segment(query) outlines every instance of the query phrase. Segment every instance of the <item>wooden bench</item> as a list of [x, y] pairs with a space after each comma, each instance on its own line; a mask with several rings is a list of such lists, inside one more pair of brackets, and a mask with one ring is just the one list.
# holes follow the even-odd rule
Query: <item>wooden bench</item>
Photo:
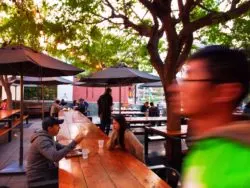
[[[12, 123], [12, 129], [18, 126], [19, 124], [20, 126], [21, 120], [22, 119], [19, 118], [15, 119]], [[26, 124], [28, 124], [28, 119], [29, 115], [23, 115], [23, 121], [26, 121]]]
[[132, 131], [134, 135], [144, 135], [145, 131], [144, 132], [144, 128], [133, 128], [132, 126], [131, 131]]
[[[0, 136], [5, 135], [7, 132], [8, 134], [8, 142], [11, 142], [12, 138], [12, 130], [18, 126], [19, 124], [20, 126], [21, 121], [19, 117], [18, 119], [16, 119], [12, 121], [12, 119], [6, 119], [1, 121], [1, 122], [5, 122], [8, 123], [8, 127], [1, 128], [0, 131]], [[28, 117], [29, 117], [28, 115], [24, 115], [23, 118], [23, 122], [25, 119], [26, 123], [27, 125], [28, 123]]]

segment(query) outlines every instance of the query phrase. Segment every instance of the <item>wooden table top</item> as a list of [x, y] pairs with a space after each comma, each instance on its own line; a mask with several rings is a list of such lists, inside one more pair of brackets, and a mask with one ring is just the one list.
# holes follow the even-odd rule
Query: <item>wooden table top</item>
[[34, 105], [32, 106], [28, 106], [25, 108], [32, 109], [41, 109], [42, 107], [42, 105]]
[[126, 117], [126, 121], [129, 123], [137, 123], [152, 122], [157, 122], [162, 121], [160, 122], [165, 122], [167, 121], [167, 117], [165, 116], [161, 116], [159, 117]]
[[0, 110], [0, 120], [6, 119], [7, 118], [15, 114], [20, 112], [20, 109], [17, 109], [13, 110]]
[[[126, 115], [144, 115], [144, 113], [139, 111], [121, 111], [121, 114]], [[114, 111], [111, 113], [115, 115], [119, 114], [119, 111]]]
[[67, 159], [62, 159], [59, 163], [59, 188], [86, 187], [99, 187], [107, 188], [118, 187], [122, 187], [126, 188], [131, 187], [170, 187], [167, 183], [160, 179], [154, 172], [147, 168], [147, 166], [125, 151], [117, 150], [110, 151], [105, 148], [101, 149], [98, 148], [98, 140], [103, 139], [106, 144], [108, 137], [104, 134], [93, 124], [92, 124], [88, 118], [76, 111], [71, 110], [67, 112], [60, 111], [59, 118], [63, 118], [64, 120], [57, 138], [62, 143], [68, 142], [80, 131], [87, 131], [88, 133], [85, 139], [80, 144], [79, 148], [87, 148], [90, 152], [87, 160], [80, 157], [75, 157]]
[[162, 136], [183, 136], [187, 134], [187, 131], [188, 125], [181, 125], [181, 130], [177, 131], [171, 131], [167, 130], [167, 126], [151, 127], [145, 127], [148, 129], [152, 131], [157, 134], [161, 135]]
[[[121, 109], [121, 111], [140, 111], [140, 109]], [[118, 111], [119, 113], [119, 109], [113, 109], [113, 113], [114, 111]]]

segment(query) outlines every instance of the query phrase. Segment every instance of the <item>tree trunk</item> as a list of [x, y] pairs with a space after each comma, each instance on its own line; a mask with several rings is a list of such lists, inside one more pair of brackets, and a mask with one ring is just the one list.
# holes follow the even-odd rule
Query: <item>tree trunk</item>
[[8, 105], [7, 109], [9, 110], [13, 109], [12, 102], [12, 94], [10, 89], [10, 85], [8, 83], [8, 85], [5, 89], [5, 90], [7, 97], [7, 107]]
[[169, 70], [167, 73], [163, 72], [159, 73], [160, 77], [161, 78], [164, 91], [165, 98], [166, 104], [166, 108], [167, 124], [167, 130], [176, 131], [176, 130], [180, 130], [180, 115], [178, 114], [173, 113], [172, 107], [170, 102], [168, 102], [168, 90], [167, 92], [168, 87], [172, 84], [172, 82], [175, 78], [175, 73], [172, 73], [176, 71], [173, 71]]
[[[160, 76], [162, 81], [165, 97], [166, 104], [167, 110], [166, 109], [167, 123], [167, 130], [170, 131], [177, 131], [181, 129], [180, 116], [179, 114], [173, 113], [172, 106], [170, 102], [168, 102], [168, 90], [167, 92], [168, 87], [172, 84], [173, 79], [175, 79], [175, 71], [170, 72], [166, 72], [164, 70]], [[171, 137], [167, 137], [166, 142], [166, 154], [167, 160], [169, 165], [179, 171], [181, 170], [182, 161], [182, 157], [181, 140], [179, 139], [174, 139]]]
[[10, 87], [11, 85], [12, 84], [8, 83], [8, 77], [5, 75], [0, 75], [0, 78], [2, 85], [3, 86], [6, 93], [7, 99], [7, 109], [9, 110], [13, 109], [12, 104], [12, 95]]

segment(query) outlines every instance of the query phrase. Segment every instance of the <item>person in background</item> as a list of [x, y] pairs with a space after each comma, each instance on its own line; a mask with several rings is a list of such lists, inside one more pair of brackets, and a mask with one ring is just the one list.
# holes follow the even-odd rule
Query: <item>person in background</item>
[[77, 107], [78, 106], [77, 101], [78, 100], [73, 100], [73, 101], [71, 105], [72, 110], [73, 109]]
[[7, 110], [7, 105], [8, 107], [7, 103], [7, 99], [4, 99], [1, 104], [0, 109], [3, 110]]
[[84, 99], [80, 98], [79, 101], [79, 103], [77, 109], [79, 111], [86, 116], [87, 116], [87, 107], [86, 107]]
[[183, 170], [183, 180], [182, 187], [216, 188], [225, 187], [249, 187], [250, 181], [250, 168], [249, 164], [250, 152], [250, 121], [235, 121], [233, 115], [235, 109], [248, 93], [249, 80], [248, 65], [246, 56], [240, 51], [222, 46], [215, 45], [206, 47], [193, 54], [186, 60], [184, 77], [178, 81], [173, 83], [168, 90], [170, 94], [169, 99], [173, 112], [189, 117], [189, 133], [193, 142], [192, 147], [184, 161]]
[[112, 109], [113, 101], [111, 94], [112, 91], [111, 88], [107, 88], [104, 94], [100, 96], [97, 102], [98, 106], [98, 114], [100, 118], [101, 122], [100, 129], [108, 135], [109, 133], [111, 121], [111, 113]]
[[143, 162], [145, 162], [144, 159], [144, 150], [143, 146], [138, 140], [135, 136], [129, 129], [124, 116], [122, 115], [117, 115], [113, 117], [113, 128], [110, 139], [109, 140], [107, 143], [107, 148], [110, 150], [117, 148], [120, 148], [128, 151], [129, 152], [138, 159]]
[[79, 134], [67, 145], [63, 145], [58, 143], [54, 141], [53, 137], [57, 135], [60, 129], [60, 124], [62, 124], [64, 120], [59, 120], [52, 117], [46, 117], [43, 121], [42, 126], [42, 130], [35, 132], [31, 139], [31, 145], [29, 149], [27, 161], [27, 171], [26, 173], [29, 187], [42, 187], [47, 188], [54, 187], [58, 187], [58, 162], [68, 153], [75, 148], [75, 146], [81, 142], [84, 138], [83, 134]]
[[53, 117], [58, 117], [58, 114], [59, 112], [62, 108], [62, 106], [60, 106], [60, 100], [56, 99], [52, 105], [50, 111], [50, 116]]
[[141, 105], [141, 112], [147, 112], [147, 111], [149, 107], [149, 102], [147, 100], [143, 105], [142, 107]]
[[250, 114], [250, 102], [248, 102], [244, 107], [243, 113]]
[[67, 101], [66, 103], [64, 99], [61, 99], [60, 105], [63, 106], [67, 105]]
[[86, 107], [87, 110], [89, 106], [89, 104], [86, 100], [82, 99], [84, 100], [84, 104]]
[[[159, 117], [160, 114], [159, 111], [158, 107], [154, 106], [154, 103], [152, 102], [150, 102], [149, 113], [149, 117]], [[151, 122], [151, 125], [154, 126], [155, 124], [155, 122]], [[161, 122], [158, 122], [158, 126], [162, 125], [161, 124]]]
[[149, 113], [149, 117], [159, 117], [159, 111], [158, 107], [154, 106], [154, 103], [152, 102], [150, 102]]
[[86, 117], [88, 115], [88, 111], [89, 103], [85, 100], [83, 98], [85, 109], [85, 111], [86, 115], [85, 113]]

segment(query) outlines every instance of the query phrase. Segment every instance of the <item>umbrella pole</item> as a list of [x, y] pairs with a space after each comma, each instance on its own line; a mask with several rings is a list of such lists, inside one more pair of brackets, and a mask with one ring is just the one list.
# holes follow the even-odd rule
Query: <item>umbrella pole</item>
[[21, 72], [20, 79], [20, 92], [21, 96], [20, 101], [20, 140], [19, 157], [19, 163], [17, 162], [15, 162], [7, 166], [3, 169], [1, 169], [0, 174], [21, 174], [25, 173], [25, 171], [23, 163], [23, 75]]
[[15, 85], [15, 109], [17, 109], [17, 85]]
[[21, 112], [20, 113], [20, 118], [21, 122], [20, 127], [20, 157], [19, 162], [20, 166], [23, 166], [23, 97], [24, 99], [23, 92], [23, 74], [21, 74], [21, 83], [20, 87], [21, 85], [20, 92], [21, 90], [20, 94], [21, 92], [20, 108]]
[[119, 114], [121, 114], [121, 86], [119, 86]]
[[137, 91], [136, 84], [135, 84], [134, 97], [134, 104], [136, 104], [136, 93]]
[[[41, 88], [41, 96], [42, 104], [41, 115], [43, 121], [44, 118], [44, 86], [42, 78], [42, 76], [40, 76]], [[42, 72], [41, 75], [43, 75]]]
[[44, 85], [42, 83], [42, 120], [44, 120]]
[[86, 101], [88, 97], [88, 87], [86, 87]]

